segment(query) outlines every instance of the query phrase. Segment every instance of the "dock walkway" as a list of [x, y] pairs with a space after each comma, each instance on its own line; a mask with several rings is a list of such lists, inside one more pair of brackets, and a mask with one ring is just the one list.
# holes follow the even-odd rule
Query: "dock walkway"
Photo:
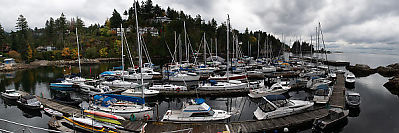
[[334, 86], [333, 93], [331, 97], [329, 102], [330, 106], [334, 107], [338, 107], [343, 108], [345, 107], [345, 90], [346, 92], [345, 83], [345, 78], [343, 74], [337, 74], [337, 80], [335, 85]]

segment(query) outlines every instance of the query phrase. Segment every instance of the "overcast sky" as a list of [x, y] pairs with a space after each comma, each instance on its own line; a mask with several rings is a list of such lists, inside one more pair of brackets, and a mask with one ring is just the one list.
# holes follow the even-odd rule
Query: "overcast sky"
[[[226, 14], [230, 14], [232, 27], [243, 32], [247, 26], [251, 30], [262, 30], [276, 35], [280, 38], [283, 33], [286, 37], [285, 42], [301, 39], [306, 41], [310, 41], [310, 35], [314, 35], [315, 29], [319, 21], [321, 23], [325, 40], [330, 48], [342, 51], [349, 49], [362, 50], [381, 50], [390, 51], [398, 46], [399, 42], [399, 1], [395, 0], [292, 0], [153, 0], [154, 5], [157, 4], [166, 9], [168, 6], [177, 10], [181, 10], [193, 16], [199, 14], [206, 20], [214, 18], [220, 23], [226, 19]], [[86, 25], [97, 23], [103, 24], [106, 18], [110, 17], [114, 8], [121, 13], [134, 3], [132, 0], [0, 0], [0, 24], [8, 31], [15, 30], [15, 24], [19, 14], [23, 14], [27, 18], [28, 24], [31, 28], [38, 27], [44, 27], [45, 22], [49, 17], [58, 18], [62, 12], [69, 18], [78, 16], [82, 18]]]

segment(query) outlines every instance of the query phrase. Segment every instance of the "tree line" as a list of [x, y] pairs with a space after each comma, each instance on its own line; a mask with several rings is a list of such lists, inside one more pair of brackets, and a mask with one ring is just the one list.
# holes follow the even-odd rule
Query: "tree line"
[[[110, 18], [105, 20], [103, 24], [95, 24], [85, 25], [85, 22], [79, 17], [67, 18], [63, 12], [58, 18], [49, 17], [45, 24], [45, 28], [30, 28], [27, 20], [23, 15], [19, 15], [16, 22], [15, 31], [5, 32], [0, 23], [0, 43], [2, 47], [2, 55], [15, 58], [19, 61], [26, 62], [30, 62], [36, 60], [46, 60], [77, 59], [77, 54], [76, 35], [75, 28], [78, 29], [79, 42], [81, 50], [81, 54], [84, 58], [115, 57], [120, 57], [121, 49], [121, 43], [120, 38], [115, 30], [121, 26], [131, 31], [126, 33], [126, 38], [133, 55], [137, 55], [135, 20], [134, 5], [121, 13], [114, 9]], [[158, 5], [153, 5], [152, 0], [148, 0], [140, 3], [136, 3], [137, 11], [137, 17], [139, 20], [139, 27], [154, 27], [160, 35], [154, 36], [149, 32], [142, 35], [150, 56], [153, 57], [171, 58], [167, 47], [171, 48], [175, 48], [175, 33], [179, 36], [184, 36], [183, 25], [185, 21], [188, 37], [193, 49], [198, 49], [201, 42], [202, 36], [205, 32], [208, 45], [214, 49], [217, 43], [218, 53], [226, 53], [226, 32], [227, 26], [225, 22], [219, 23], [214, 19], [208, 20], [202, 19], [201, 15], [192, 16], [181, 11], [177, 11], [172, 8], [163, 9]], [[263, 31], [249, 31], [248, 28], [242, 33], [235, 29], [231, 29], [231, 34], [237, 35], [243, 54], [256, 56], [258, 39], [260, 42], [260, 49], [264, 49], [263, 43], [267, 42], [271, 45], [274, 55], [279, 54], [283, 47], [289, 49], [289, 47], [271, 34]], [[54, 47], [56, 50], [48, 51], [38, 51], [37, 47], [48, 47], [46, 46]], [[169, 22], [156, 21], [156, 17], [165, 17], [169, 18]], [[251, 47], [253, 53], [249, 53], [249, 46]], [[6, 50], [7, 46], [10, 49]]]

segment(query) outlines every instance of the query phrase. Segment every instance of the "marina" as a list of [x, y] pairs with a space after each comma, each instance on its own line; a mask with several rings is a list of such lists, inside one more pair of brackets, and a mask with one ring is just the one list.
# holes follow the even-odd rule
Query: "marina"
[[[358, 12], [344, 13], [335, 9], [344, 10], [354, 3], [310, 2], [285, 1], [271, 2], [246, 2], [230, 1], [217, 3], [210, 1], [197, 3], [190, 1], [173, 3], [160, 1], [145, 0], [130, 2], [116, 1], [111, 3], [97, 0], [95, 6], [86, 3], [73, 3], [76, 8], [71, 9], [66, 3], [57, 5], [57, 11], [61, 16], [54, 18], [52, 11], [54, 3], [34, 5], [50, 11], [36, 10], [45, 16], [39, 16], [28, 13], [24, 16], [29, 6], [17, 12], [10, 8], [11, 14], [19, 13], [15, 24], [11, 29], [9, 19], [0, 19], [0, 132], [21, 133], [29, 132], [34, 133], [58, 132], [73, 133], [77, 132], [120, 133], [232, 133], [341, 132], [345, 133], [362, 132], [399, 132], [397, 125], [399, 121], [399, 62], [399, 57], [393, 45], [399, 41], [384, 30], [393, 28], [392, 23], [379, 23], [395, 21], [394, 14], [380, 16], [381, 20], [370, 17], [363, 17]], [[349, 9], [368, 14], [375, 12], [388, 12], [384, 10], [363, 11], [359, 7], [366, 9], [378, 9], [379, 4], [361, 4]], [[46, 19], [45, 24], [38, 26], [38, 18]], [[32, 5], [15, 1], [14, 5]], [[354, 18], [353, 21], [340, 20], [343, 18]], [[375, 25], [384, 25], [376, 29]], [[0, 7], [6, 2], [1, 1]], [[1, 18], [10, 14], [3, 14]], [[200, 10], [206, 7], [206, 11]]]

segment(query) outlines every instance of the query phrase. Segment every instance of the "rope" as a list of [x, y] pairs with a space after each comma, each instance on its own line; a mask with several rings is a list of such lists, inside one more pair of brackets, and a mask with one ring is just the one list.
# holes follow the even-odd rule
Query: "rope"
[[30, 128], [35, 129], [46, 131], [50, 132], [54, 132], [61, 133], [61, 131], [54, 130], [42, 128], [41, 127], [37, 127], [29, 125], [27, 125], [11, 121], [3, 119], [0, 118], [0, 121], [2, 121], [13, 124], [21, 126]]

